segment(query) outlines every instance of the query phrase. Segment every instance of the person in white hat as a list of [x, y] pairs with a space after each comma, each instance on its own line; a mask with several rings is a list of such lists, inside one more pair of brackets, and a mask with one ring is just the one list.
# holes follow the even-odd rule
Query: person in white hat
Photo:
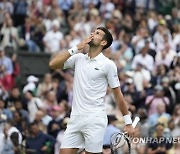
[[25, 85], [23, 89], [23, 93], [26, 93], [28, 90], [35, 91], [36, 87], [36, 83], [40, 80], [38, 78], [33, 75], [29, 75], [31, 76], [28, 76], [27, 81], [27, 85]]

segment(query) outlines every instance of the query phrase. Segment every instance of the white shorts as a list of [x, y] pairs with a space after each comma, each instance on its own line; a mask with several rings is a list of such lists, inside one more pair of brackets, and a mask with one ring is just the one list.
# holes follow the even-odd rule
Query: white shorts
[[97, 153], [102, 152], [103, 141], [105, 132], [107, 125], [107, 119], [106, 117], [90, 116], [71, 116], [69, 123], [68, 123], [66, 131], [65, 130], [63, 141], [61, 145], [61, 149], [66, 148], [86, 148], [84, 149], [88, 152]]

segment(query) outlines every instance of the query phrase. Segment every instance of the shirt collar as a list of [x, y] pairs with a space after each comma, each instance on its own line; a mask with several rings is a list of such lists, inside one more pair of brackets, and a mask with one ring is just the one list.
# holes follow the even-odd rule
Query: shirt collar
[[103, 57], [103, 53], [101, 51], [101, 53], [96, 56], [97, 57], [91, 58], [88, 56], [88, 52], [86, 55], [86, 59], [93, 61], [98, 61], [102, 59]]

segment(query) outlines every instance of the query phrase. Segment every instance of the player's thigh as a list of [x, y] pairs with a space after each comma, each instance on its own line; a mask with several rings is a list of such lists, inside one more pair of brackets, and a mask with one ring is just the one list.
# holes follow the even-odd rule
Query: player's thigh
[[73, 148], [73, 149], [68, 148], [66, 149], [60, 149], [60, 153], [58, 154], [77, 154], [78, 149], [77, 148]]
[[79, 122], [78, 124], [78, 120], [77, 117], [71, 117], [70, 121], [67, 126], [67, 129], [65, 130], [63, 138], [60, 149], [69, 149], [69, 148], [73, 149], [77, 148], [77, 149], [85, 147], [84, 146], [84, 138], [82, 133], [81, 132], [81, 126]]
[[85, 149], [87, 152], [94, 153], [100, 153], [102, 152], [102, 148], [104, 136], [107, 125], [107, 118], [105, 117], [90, 117], [92, 118], [88, 119], [89, 124], [87, 126], [83, 131], [85, 139]]

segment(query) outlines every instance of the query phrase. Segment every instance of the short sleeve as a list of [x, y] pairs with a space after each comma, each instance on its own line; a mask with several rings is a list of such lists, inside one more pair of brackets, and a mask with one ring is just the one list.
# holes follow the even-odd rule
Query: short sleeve
[[112, 61], [108, 64], [107, 69], [107, 77], [108, 83], [111, 88], [115, 88], [120, 86], [119, 78], [118, 77], [117, 68], [114, 62]]
[[78, 58], [79, 58], [84, 54], [81, 53], [77, 53], [79, 54], [75, 54], [68, 59], [64, 64], [64, 69], [73, 68], [75, 67], [75, 64]]

